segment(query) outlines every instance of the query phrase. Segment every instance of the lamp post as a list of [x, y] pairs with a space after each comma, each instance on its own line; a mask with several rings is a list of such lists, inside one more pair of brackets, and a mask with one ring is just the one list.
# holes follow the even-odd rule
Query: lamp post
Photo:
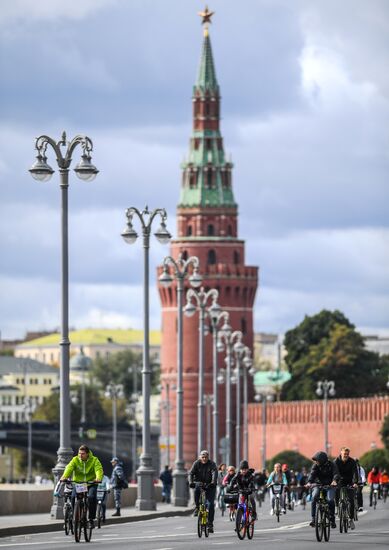
[[137, 404], [139, 400], [138, 387], [138, 381], [137, 377], [138, 365], [134, 364], [128, 368], [128, 373], [133, 375], [132, 390], [133, 388], [132, 394], [129, 405], [126, 409], [127, 414], [133, 417], [132, 434], [132, 478], [135, 484], [136, 480], [136, 475], [137, 453], [137, 422], [136, 420]]
[[[50, 179], [54, 171], [47, 163], [46, 151], [49, 144], [55, 153], [60, 175], [61, 201], [61, 260], [62, 264], [61, 275], [61, 310], [60, 373], [60, 445], [57, 452], [57, 463], [53, 470], [56, 482], [60, 477], [73, 455], [70, 441], [69, 356], [70, 345], [69, 336], [69, 314], [68, 295], [69, 291], [68, 266], [68, 203], [69, 169], [72, 159], [73, 152], [79, 144], [82, 148], [81, 159], [74, 170], [79, 178], [85, 181], [92, 181], [96, 176], [98, 171], [91, 161], [91, 153], [94, 147], [91, 140], [88, 136], [77, 135], [68, 143], [65, 132], [63, 132], [61, 139], [58, 143], [46, 135], [42, 135], [36, 139], [37, 160], [29, 170], [33, 178], [44, 183]], [[54, 519], [63, 519], [62, 499], [55, 497], [50, 516]]]
[[212, 330], [213, 344], [213, 456], [215, 461], [218, 462], [219, 446], [219, 416], [218, 383], [220, 383], [218, 379], [219, 374], [218, 371], [217, 343], [218, 331], [218, 327], [221, 321], [224, 320], [223, 326], [229, 328], [229, 313], [225, 311], [220, 312], [212, 311], [209, 315], [210, 317]]
[[27, 420], [28, 426], [28, 443], [27, 464], [27, 482], [32, 484], [32, 419], [33, 411], [32, 398], [28, 396], [25, 401], [25, 415]]
[[323, 380], [325, 381], [318, 381], [317, 384], [316, 393], [319, 397], [323, 397], [323, 409], [324, 431], [324, 445], [325, 451], [328, 455], [329, 450], [328, 433], [328, 397], [332, 397], [335, 396], [335, 382], [333, 381]]
[[266, 435], [267, 413], [267, 403], [273, 401], [273, 396], [270, 394], [260, 393], [255, 394], [255, 400], [262, 403], [262, 469], [266, 469]]
[[107, 385], [105, 393], [105, 397], [112, 400], [112, 426], [113, 430], [112, 435], [112, 457], [117, 457], [117, 399], [124, 398], [123, 388], [123, 384], [117, 384], [111, 383]]
[[143, 321], [144, 329], [143, 354], [142, 385], [143, 409], [142, 444], [142, 453], [140, 459], [140, 466], [137, 472], [138, 478], [138, 492], [136, 505], [139, 510], [156, 510], [153, 481], [154, 471], [152, 465], [150, 428], [150, 404], [151, 380], [149, 341], [149, 252], [152, 223], [158, 214], [161, 219], [161, 225], [154, 234], [158, 241], [162, 244], [167, 244], [171, 237], [165, 225], [167, 215], [165, 209], [157, 208], [150, 212], [147, 206], [142, 212], [133, 207], [126, 209], [127, 225], [121, 235], [128, 244], [133, 244], [138, 236], [133, 227], [133, 219], [134, 215], [139, 219], [142, 229], [144, 256], [144, 317]]
[[213, 394], [205, 394], [204, 399], [206, 410], [206, 447], [209, 451], [211, 456], [216, 457], [217, 450], [213, 449], [211, 450], [211, 425], [212, 427], [211, 418], [211, 407], [214, 406], [214, 401]]
[[[199, 291], [192, 289], [187, 290], [187, 303], [184, 309], [185, 314], [189, 317], [199, 310], [199, 366], [198, 389], [198, 414], [197, 449], [199, 455], [204, 446], [204, 379], [205, 357], [204, 334], [204, 323], [206, 311], [208, 311], [210, 315], [219, 313], [221, 309], [217, 301], [219, 292], [215, 289], [211, 289], [206, 292], [202, 286]], [[211, 304], [207, 309], [207, 303], [212, 300]], [[192, 300], [197, 304], [194, 305]]]
[[159, 278], [161, 285], [167, 288], [173, 282], [173, 278], [170, 274], [169, 267], [173, 267], [173, 274], [174, 278], [177, 282], [177, 374], [176, 397], [176, 448], [175, 469], [173, 473], [174, 486], [173, 489], [173, 505], [178, 506], [187, 506], [188, 502], [187, 481], [187, 474], [183, 454], [183, 416], [184, 414], [183, 405], [183, 302], [184, 282], [192, 266], [193, 272], [189, 277], [189, 281], [192, 287], [196, 288], [201, 285], [202, 278], [199, 274], [199, 262], [198, 258], [193, 256], [184, 261], [181, 253], [177, 261], [170, 256], [165, 257], [163, 263], [163, 272]]
[[233, 360], [232, 355], [235, 344], [238, 344], [238, 349], [243, 347], [242, 338], [243, 340], [243, 333], [237, 330], [232, 332], [231, 326], [227, 325], [219, 332], [218, 339], [217, 348], [219, 352], [227, 351], [225, 360], [226, 364], [226, 372], [225, 376], [226, 386], [226, 436], [225, 434], [226, 442], [226, 460], [227, 464], [231, 464], [231, 445], [232, 429], [231, 406], [231, 369]]
[[244, 364], [243, 373], [243, 404], [244, 402], [243, 411], [243, 443], [244, 457], [247, 461], [248, 457], [248, 375], [252, 376], [255, 374], [255, 370], [252, 365], [251, 350], [246, 346], [244, 349], [243, 366]]

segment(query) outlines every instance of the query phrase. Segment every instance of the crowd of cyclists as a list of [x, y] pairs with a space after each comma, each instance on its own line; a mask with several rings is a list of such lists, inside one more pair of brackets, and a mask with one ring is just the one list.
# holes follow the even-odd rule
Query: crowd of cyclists
[[315, 527], [316, 506], [319, 498], [319, 492], [324, 486], [328, 504], [331, 528], [336, 529], [336, 516], [342, 487], [348, 499], [349, 525], [351, 531], [355, 529], [354, 519], [357, 511], [363, 511], [363, 489], [367, 484], [370, 488], [369, 506], [373, 506], [373, 495], [376, 494], [378, 499], [386, 500], [389, 487], [389, 479], [388, 472], [374, 467], [367, 474], [358, 459], [352, 458], [348, 447], [341, 447], [339, 456], [332, 461], [324, 451], [319, 451], [312, 456], [313, 463], [311, 469], [303, 468], [299, 470], [290, 469], [287, 464], [275, 463], [272, 471], [265, 470], [257, 471], [249, 467], [247, 460], [242, 460], [237, 468], [232, 465], [221, 464], [217, 466], [210, 458], [207, 450], [201, 451], [199, 459], [194, 462], [189, 473], [190, 488], [194, 488], [195, 516], [199, 513], [200, 486], [203, 486], [208, 504], [209, 533], [214, 533], [215, 501], [222, 512], [227, 508], [232, 516], [239, 500], [232, 497], [243, 491], [247, 496], [253, 522], [257, 520], [257, 505], [262, 506], [268, 493], [270, 507], [269, 514], [274, 515], [276, 498], [281, 502], [281, 513], [285, 514], [299, 504], [305, 509], [306, 503], [310, 502], [311, 520], [309, 526]]
[[[330, 528], [336, 529], [336, 516], [340, 495], [348, 500], [348, 524], [351, 530], [355, 529], [356, 511], [363, 511], [363, 487], [369, 485], [369, 506], [375, 506], [378, 499], [386, 500], [389, 488], [389, 476], [387, 471], [373, 467], [367, 474], [357, 459], [350, 457], [350, 448], [342, 447], [339, 456], [332, 461], [324, 451], [319, 451], [312, 456], [313, 463], [310, 469], [292, 470], [287, 464], [275, 463], [272, 471], [256, 471], [249, 467], [248, 460], [242, 460], [237, 468], [231, 465], [222, 464], [218, 467], [211, 459], [207, 450], [203, 450], [190, 469], [188, 479], [189, 487], [194, 490], [193, 496], [195, 505], [194, 516], [204, 513], [199, 502], [206, 503], [206, 536], [214, 531], [215, 501], [222, 512], [229, 508], [230, 519], [234, 519], [236, 511], [244, 507], [247, 525], [252, 527], [251, 538], [254, 524], [257, 519], [257, 505], [262, 506], [269, 493], [270, 514], [280, 516], [300, 504], [305, 510], [306, 503], [310, 502], [311, 519], [309, 526], [316, 527], [316, 509], [319, 498], [324, 494], [328, 505]], [[79, 448], [78, 454], [68, 464], [55, 491], [55, 496], [61, 496], [59, 486], [69, 484], [71, 508], [79, 511], [79, 530], [82, 522], [85, 529], [85, 538], [90, 540], [91, 532], [95, 525], [98, 491], [105, 482], [102, 465], [85, 444]], [[77, 515], [75, 511], [67, 529], [65, 517], [65, 531], [74, 531]], [[105, 521], [105, 501], [99, 501], [98, 509], [101, 505], [101, 519]], [[120, 515], [120, 500], [115, 494], [116, 515]], [[84, 519], [81, 518], [82, 505], [81, 498], [85, 504]], [[116, 456], [112, 461], [114, 477], [115, 467]], [[235, 531], [239, 531], [239, 522], [237, 518]], [[75, 531], [76, 540], [80, 534]]]

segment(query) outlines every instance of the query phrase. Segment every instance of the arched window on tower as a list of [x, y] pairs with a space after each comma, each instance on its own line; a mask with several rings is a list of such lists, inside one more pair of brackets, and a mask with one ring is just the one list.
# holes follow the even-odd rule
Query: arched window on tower
[[212, 170], [208, 169], [206, 179], [207, 177], [207, 188], [210, 189], [212, 188], [213, 184], [213, 175]]
[[240, 255], [238, 251], [234, 251], [233, 256], [233, 260], [234, 264], [239, 264], [240, 262]]
[[186, 235], [188, 236], [192, 236], [192, 226], [190, 225], [187, 226]]
[[188, 258], [188, 254], [187, 250], [185, 250], [181, 253], [182, 256], [182, 258], [185, 262]]
[[207, 259], [207, 263], [208, 265], [212, 265], [216, 264], [216, 254], [215, 250], [212, 249], [208, 251]]
[[205, 106], [205, 112], [206, 116], [209, 116], [210, 114], [210, 105], [208, 101], [206, 101]]
[[207, 231], [207, 235], [209, 236], [213, 236], [215, 235], [215, 231], [214, 226], [213, 224], [208, 224]]
[[227, 234], [228, 236], [232, 236], [233, 234], [232, 230], [232, 226], [233, 225], [229, 224], [227, 230]]
[[197, 184], [196, 172], [192, 171], [190, 171], [189, 174], [189, 187], [191, 188], [195, 188]]

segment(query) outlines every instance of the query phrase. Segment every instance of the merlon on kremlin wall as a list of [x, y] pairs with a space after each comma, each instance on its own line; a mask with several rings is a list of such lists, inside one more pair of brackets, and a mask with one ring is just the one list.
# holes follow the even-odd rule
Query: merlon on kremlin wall
[[[269, 459], [284, 450], [295, 450], [309, 458], [318, 450], [324, 450], [324, 440], [323, 401], [315, 401], [279, 402], [266, 404], [266, 458]], [[385, 416], [389, 414], [389, 397], [376, 397], [372, 398], [344, 399], [328, 400], [328, 430], [331, 455], [336, 456], [341, 446], [346, 445], [350, 447], [352, 457], [358, 457], [374, 448], [383, 448], [380, 432]], [[261, 404], [250, 404], [248, 409], [249, 451], [249, 464], [257, 469], [261, 467], [261, 454], [263, 433]]]

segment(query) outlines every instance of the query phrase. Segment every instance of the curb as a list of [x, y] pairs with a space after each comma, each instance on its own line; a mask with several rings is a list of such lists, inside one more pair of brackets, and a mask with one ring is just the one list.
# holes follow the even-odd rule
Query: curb
[[[49, 523], [37, 525], [28, 525], [6, 528], [0, 528], [0, 538], [19, 535], [33, 534], [51, 532], [59, 532], [63, 531], [63, 523], [58, 521]], [[180, 516], [186, 516], [191, 515], [193, 511], [193, 507], [190, 507], [183, 510], [160, 512], [130, 516], [121, 516], [117, 518], [107, 518], [105, 525], [120, 524], [134, 522], [145, 521], [158, 518]]]

